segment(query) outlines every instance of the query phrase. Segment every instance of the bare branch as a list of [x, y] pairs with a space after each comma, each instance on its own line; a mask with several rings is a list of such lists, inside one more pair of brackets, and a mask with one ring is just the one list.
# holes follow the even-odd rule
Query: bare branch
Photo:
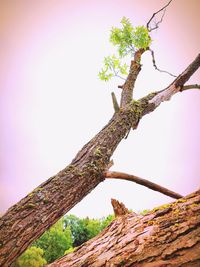
[[[148, 31], [150, 32], [158, 28], [160, 23], [162, 23], [165, 13], [166, 9], [170, 4], [172, 1], [173, 0], [170, 0], [166, 5], [156, 12], [155, 13], [154, 12], [152, 16], [147, 23], [146, 28], [147, 26]], [[151, 29], [150, 24], [157, 14], [161, 12], [163, 12], [163, 13], [159, 21], [154, 24], [156, 25], [152, 28]]]
[[144, 107], [142, 116], [151, 112], [155, 110], [161, 103], [165, 101], [169, 101], [173, 95], [183, 90], [192, 89], [191, 86], [184, 86], [184, 85], [195, 72], [200, 66], [200, 54], [198, 54], [196, 58], [193, 61], [176, 79], [166, 88], [160, 91], [151, 94], [146, 96], [141, 99], [140, 98], [140, 102], [145, 104], [145, 109]]
[[152, 56], [152, 60], [154, 68], [160, 72], [166, 73], [173, 77], [177, 77], [177, 76], [167, 71], [159, 69], [156, 64], [154, 52], [152, 49], [149, 49], [149, 51], [150, 51]]
[[199, 53], [192, 63], [175, 79], [174, 84], [177, 87], [181, 87], [181, 89], [184, 85], [189, 79], [196, 71], [200, 66], [200, 53]]
[[110, 178], [127, 180], [142, 185], [151, 189], [155, 191], [157, 191], [161, 193], [176, 199], [182, 198], [183, 196], [166, 188], [159, 185], [148, 180], [132, 175], [120, 172], [111, 171], [107, 171], [106, 173], [105, 171], [105, 178]]
[[183, 86], [181, 90], [179, 91], [183, 91], [191, 89], [200, 89], [200, 84], [191, 84], [193, 85], [189, 85]]

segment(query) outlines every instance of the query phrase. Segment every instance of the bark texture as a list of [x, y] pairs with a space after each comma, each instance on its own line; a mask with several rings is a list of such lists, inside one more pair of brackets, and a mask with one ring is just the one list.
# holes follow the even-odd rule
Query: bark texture
[[180, 199], [173, 203], [164, 205], [154, 209], [144, 216], [138, 215], [132, 213], [117, 217], [101, 234], [79, 247], [73, 252], [61, 258], [48, 266], [51, 267], [85, 267], [89, 266], [94, 267], [98, 267], [102, 266], [109, 267], [123, 266], [124, 267], [130, 266], [135, 267], [179, 267], [200, 267], [200, 190], [184, 198]]
[[135, 57], [131, 64], [129, 74], [122, 90], [120, 109], [116, 112], [108, 123], [91, 141], [87, 143], [77, 155], [70, 165], [65, 168], [56, 175], [50, 178], [45, 182], [7, 211], [7, 212], [0, 220], [0, 266], [10, 266], [23, 252], [27, 247], [62, 216], [81, 200], [104, 179], [104, 175], [112, 155], [118, 145], [123, 138], [127, 136], [131, 128], [136, 129], [141, 118], [145, 115], [155, 110], [160, 104], [163, 101], [169, 100], [172, 95], [180, 91], [184, 84], [200, 66], [200, 54], [195, 59], [183, 73], [179, 75], [171, 85], [165, 89], [148, 95], [138, 101], [132, 100], [132, 95], [136, 79], [141, 69], [140, 59], [145, 50], [141, 49], [135, 53]]

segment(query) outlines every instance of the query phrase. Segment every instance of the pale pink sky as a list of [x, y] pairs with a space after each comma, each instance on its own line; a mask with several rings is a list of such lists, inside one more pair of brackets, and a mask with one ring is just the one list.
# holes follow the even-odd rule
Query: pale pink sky
[[[4, 211], [48, 178], [69, 164], [71, 160], [82, 146], [107, 123], [112, 114], [111, 90], [120, 95], [116, 85], [121, 84], [120, 80], [104, 83], [98, 80], [97, 74], [101, 67], [103, 57], [113, 52], [108, 40], [111, 26], [117, 26], [123, 16], [129, 17], [135, 26], [145, 24], [152, 14], [166, 2], [162, 0], [115, 0], [110, 1], [50, 0], [1, 0], [0, 5], [0, 116], [1, 133], [0, 138], [0, 213]], [[131, 173], [153, 181], [185, 195], [199, 187], [200, 167], [199, 161], [200, 147], [200, 115], [200, 93], [196, 90], [177, 95], [169, 102], [164, 104], [152, 114], [142, 119], [138, 129], [122, 142], [113, 156], [115, 164], [112, 169]], [[200, 4], [199, 0], [186, 1], [174, 0], [168, 9], [161, 27], [153, 35], [153, 46], [159, 66], [176, 74], [180, 73], [195, 57], [199, 52], [200, 37], [199, 32], [200, 20], [199, 16]], [[173, 200], [133, 183], [113, 180], [102, 183], [76, 207], [71, 211], [79, 216], [99, 217], [111, 213], [110, 198], [115, 197], [134, 210], [143, 210]], [[143, 69], [136, 85], [135, 98], [139, 97], [149, 92], [162, 89], [172, 81], [171, 77], [153, 70], [149, 54], [147, 52], [143, 59]], [[190, 83], [200, 83], [200, 70], [192, 78]]]

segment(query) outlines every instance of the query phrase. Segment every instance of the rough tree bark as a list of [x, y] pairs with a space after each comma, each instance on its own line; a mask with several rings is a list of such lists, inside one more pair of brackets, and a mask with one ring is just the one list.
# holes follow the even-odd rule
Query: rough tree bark
[[107, 169], [111, 156], [122, 139], [127, 136], [131, 128], [136, 129], [141, 118], [145, 115], [153, 111], [164, 101], [169, 100], [171, 96], [180, 91], [185, 90], [184, 85], [187, 81], [200, 66], [200, 53], [194, 60], [166, 89], [156, 92], [150, 94], [137, 101], [132, 99], [134, 85], [141, 68], [140, 60], [142, 55], [145, 51], [140, 48], [135, 54], [134, 58], [131, 63], [129, 74], [122, 90], [121, 97], [121, 102], [119, 111], [115, 113], [106, 126], [89, 142], [88, 142], [76, 156], [69, 166], [65, 168], [56, 175], [50, 178], [31, 193], [9, 209], [5, 215], [0, 219], [0, 266], [10, 266], [23, 251], [46, 230], [83, 198], [101, 182], [105, 179], [104, 174]]
[[103, 266], [112, 267], [121, 266], [125, 267], [129, 266], [136, 267], [175, 267], [179, 266], [184, 267], [200, 267], [200, 191], [193, 193], [170, 204], [164, 205], [154, 209], [144, 216], [133, 213], [128, 213], [125, 215], [119, 216], [100, 234], [79, 247], [73, 252], [59, 259], [48, 266], [51, 267], [81, 267], [85, 266], [98, 267]]

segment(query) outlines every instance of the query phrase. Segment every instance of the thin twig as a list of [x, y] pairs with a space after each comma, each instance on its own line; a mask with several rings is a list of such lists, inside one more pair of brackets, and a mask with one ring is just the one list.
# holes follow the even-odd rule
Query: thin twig
[[115, 76], [125, 81], [127, 80], [121, 76], [117, 74]]
[[112, 68], [112, 70], [114, 74], [114, 76], [126, 81], [127, 80], [123, 77], [119, 75], [118, 74], [118, 73], [115, 69], [113, 65], [111, 66]]
[[106, 171], [104, 175], [106, 179], [107, 178], [121, 179], [131, 181], [149, 188], [155, 191], [157, 191], [161, 193], [176, 199], [182, 198], [183, 196], [166, 188], [159, 185], [148, 180], [132, 175], [120, 172], [110, 171]]
[[167, 71], [159, 69], [156, 64], [154, 52], [152, 49], [149, 49], [149, 50], [151, 53], [152, 57], [152, 61], [154, 68], [160, 72], [166, 73], [167, 74], [171, 76], [176, 78], [177, 76]]
[[[156, 12], [155, 13], [154, 12], [152, 16], [147, 23], [146, 28], [147, 26], [148, 31], [150, 32], [158, 28], [159, 25], [163, 20], [165, 13], [166, 9], [170, 4], [172, 1], [173, 0], [170, 0], [166, 5]], [[151, 29], [150, 24], [154, 18], [158, 13], [162, 12], [163, 10], [163, 14], [160, 20], [156, 23], [155, 22], [155, 26], [152, 28]]]

